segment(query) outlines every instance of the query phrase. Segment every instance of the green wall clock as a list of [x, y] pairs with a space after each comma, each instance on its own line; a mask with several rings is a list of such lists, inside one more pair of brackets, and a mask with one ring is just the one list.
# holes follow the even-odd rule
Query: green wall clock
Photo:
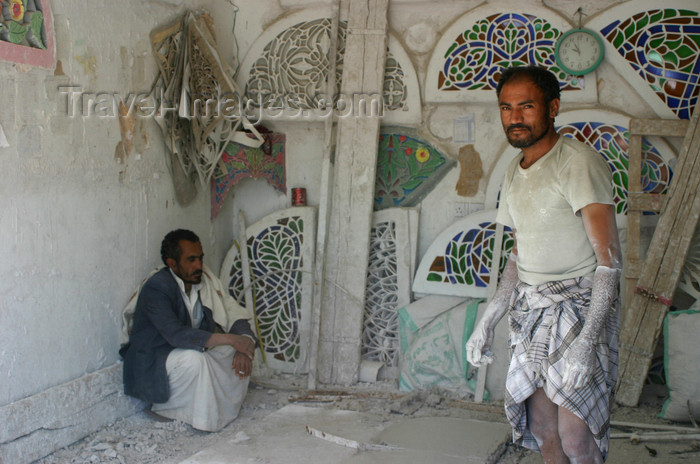
[[583, 28], [578, 28], [567, 31], [560, 37], [555, 47], [555, 59], [560, 68], [571, 75], [580, 76], [587, 74], [595, 70], [599, 66], [603, 59], [604, 55], [604, 45], [602, 39], [597, 33], [591, 30]]

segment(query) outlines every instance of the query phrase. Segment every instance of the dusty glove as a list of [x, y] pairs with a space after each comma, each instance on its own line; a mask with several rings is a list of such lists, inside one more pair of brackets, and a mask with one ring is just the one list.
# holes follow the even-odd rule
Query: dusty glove
[[494, 330], [496, 325], [507, 311], [510, 298], [513, 290], [518, 281], [518, 275], [516, 263], [516, 256], [511, 254], [503, 273], [495, 295], [488, 305], [484, 314], [475, 327], [469, 339], [466, 344], [467, 361], [474, 366], [479, 368], [482, 364], [490, 364], [493, 360], [493, 354], [490, 349], [494, 336]]
[[604, 266], [598, 266], [595, 272], [589, 309], [584, 326], [565, 354], [565, 365], [562, 382], [565, 390], [570, 392], [583, 386], [587, 383], [594, 371], [597, 361], [595, 346], [617, 294], [621, 270]]

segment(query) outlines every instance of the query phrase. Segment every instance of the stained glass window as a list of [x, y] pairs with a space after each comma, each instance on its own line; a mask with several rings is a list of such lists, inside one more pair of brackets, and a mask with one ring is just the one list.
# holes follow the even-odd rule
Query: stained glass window
[[645, 11], [623, 20], [615, 20], [602, 28], [601, 32], [629, 65], [647, 84], [666, 105], [681, 119], [689, 119], [697, 103], [700, 92], [700, 12], [683, 9], [668, 8]]
[[529, 14], [509, 13], [501, 13], [491, 15], [476, 22], [458, 36], [444, 54], [445, 60], [439, 72], [437, 83], [438, 89], [442, 91], [477, 90], [495, 91], [501, 68], [522, 65], [535, 65], [545, 67], [557, 75], [561, 83], [562, 90], [577, 90], [582, 88], [584, 84], [583, 78], [568, 75], [557, 66], [554, 55], [556, 41], [562, 32], [546, 20]]
[[374, 206], [375, 210], [398, 206], [414, 206], [443, 178], [446, 173], [455, 164], [430, 144], [413, 136], [397, 131], [395, 132], [385, 132], [380, 134], [378, 150]]
[[[625, 214], [628, 206], [628, 181], [629, 161], [628, 157], [629, 137], [629, 132], [626, 128], [616, 125], [597, 122], [578, 122], [565, 125], [557, 128], [558, 132], [566, 136], [576, 139], [589, 145], [605, 158], [613, 174], [613, 184], [614, 198], [617, 214]], [[672, 175], [672, 170], [658, 151], [649, 141], [643, 138], [642, 143], [643, 162], [642, 169], [642, 183], [643, 191], [647, 193], [664, 193], [669, 185]]]

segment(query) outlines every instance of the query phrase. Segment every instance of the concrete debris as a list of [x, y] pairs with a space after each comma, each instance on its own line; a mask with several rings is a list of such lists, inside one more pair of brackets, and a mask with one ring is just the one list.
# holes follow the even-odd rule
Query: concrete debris
[[[232, 450], [242, 457], [268, 456], [268, 461], [242, 460], [248, 462], [329, 464], [335, 462], [329, 457], [346, 455], [355, 464], [406, 462], [425, 462], [445, 464], [472, 462], [462, 456], [449, 460], [444, 453], [465, 443], [484, 446], [483, 452], [470, 447], [472, 456], [481, 464], [494, 461], [500, 464], [527, 464], [541, 461], [537, 455], [509, 442], [504, 452], [501, 446], [488, 446], [488, 439], [495, 438], [502, 444], [503, 432], [492, 430], [500, 424], [508, 430], [501, 405], [494, 403], [473, 403], [441, 391], [404, 392], [345, 387], [341, 389], [310, 392], [303, 390], [305, 382], [293, 387], [252, 384], [238, 419], [218, 433], [200, 432], [181, 422], [160, 423], [154, 421], [141, 412], [117, 421], [101, 430], [36, 462], [36, 464], [86, 464], [90, 463], [125, 464], [209, 464], [213, 462], [229, 462]], [[655, 403], [647, 408], [618, 408], [613, 413], [613, 433], [637, 431], [637, 437], [667, 429], [670, 433], [699, 432], [694, 428], [676, 426], [656, 419], [659, 405]], [[654, 446], [659, 462], [666, 464], [681, 464], [700, 457], [698, 440], [655, 441]], [[627, 464], [631, 462], [647, 462], [649, 454], [642, 443], [635, 445], [628, 439], [612, 441], [608, 464]], [[305, 424], [327, 434], [364, 444], [374, 444], [402, 448], [369, 452], [337, 445], [310, 435], [304, 428]], [[305, 450], [290, 459], [289, 449], [281, 444]], [[316, 402], [311, 409], [294, 404]], [[436, 459], [436, 450], [443, 450], [443, 457]], [[471, 430], [462, 430], [470, 424], [477, 424]], [[311, 450], [319, 454], [309, 459]], [[459, 437], [470, 436], [467, 442]]]

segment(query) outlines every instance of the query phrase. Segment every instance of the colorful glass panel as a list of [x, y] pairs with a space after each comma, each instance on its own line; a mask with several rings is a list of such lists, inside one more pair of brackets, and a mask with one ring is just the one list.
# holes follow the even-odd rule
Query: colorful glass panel
[[583, 78], [569, 75], [560, 69], [556, 63], [554, 53], [556, 42], [562, 32], [553, 26], [546, 20], [529, 14], [507, 13], [498, 13], [477, 21], [468, 29], [459, 35], [445, 53], [445, 61], [439, 73], [437, 85], [440, 91], [482, 90], [494, 91], [496, 88], [501, 68], [522, 65], [535, 65], [547, 68], [558, 76], [562, 90], [581, 90], [584, 86]]
[[[304, 234], [305, 221], [303, 215], [292, 215], [279, 218], [249, 238], [247, 243], [257, 327], [268, 364], [274, 367], [284, 367], [300, 362], [302, 357], [302, 319], [307, 318], [302, 313], [304, 308], [303, 293], [304, 253], [311, 253], [308, 246], [304, 247], [305, 233]], [[240, 254], [237, 249], [231, 248], [222, 268], [222, 281], [228, 284], [229, 293], [241, 304], [246, 305], [245, 301]], [[279, 363], [275, 364], [270, 362], [270, 358]]]
[[689, 119], [697, 103], [700, 92], [700, 12], [680, 9], [668, 8], [666, 9], [655, 9], [639, 13], [627, 19], [614, 21], [602, 28], [601, 32], [608, 41], [666, 105], [681, 119]]
[[374, 209], [379, 210], [390, 207], [401, 206], [415, 206], [428, 193], [430, 189], [440, 181], [453, 164], [433, 146], [417, 138], [400, 133], [382, 133], [379, 138], [375, 191]]
[[269, 184], [282, 193], [286, 193], [285, 164], [285, 134], [275, 133], [263, 133], [264, 143], [259, 147], [250, 147], [234, 142], [228, 143], [215, 169], [211, 181], [211, 220], [216, 218], [231, 187], [246, 178], [264, 178]]
[[[446, 245], [444, 255], [436, 257], [430, 267], [427, 280], [433, 282], [441, 282], [456, 285], [465, 285], [486, 288], [490, 281], [490, 270], [493, 260], [496, 238], [496, 222], [483, 222], [476, 228], [458, 232]], [[499, 265], [500, 273], [504, 269], [511, 251], [514, 245], [514, 238], [512, 229], [504, 227], [501, 256]]]
[[[627, 128], [618, 125], [595, 122], [577, 122], [557, 127], [559, 133], [587, 144], [597, 151], [606, 161], [612, 172], [613, 180], [614, 199], [617, 214], [626, 214], [628, 205], [628, 184], [629, 160], [628, 156], [629, 140], [629, 132]], [[642, 169], [642, 183], [643, 191], [647, 193], [664, 193], [668, 187], [672, 177], [672, 170], [657, 150], [651, 145], [649, 141], [643, 138], [642, 143], [643, 162]]]
[[4, 60], [48, 68], [52, 68], [55, 64], [55, 47], [52, 17], [48, 0], [1, 0], [0, 5], [0, 60]]

